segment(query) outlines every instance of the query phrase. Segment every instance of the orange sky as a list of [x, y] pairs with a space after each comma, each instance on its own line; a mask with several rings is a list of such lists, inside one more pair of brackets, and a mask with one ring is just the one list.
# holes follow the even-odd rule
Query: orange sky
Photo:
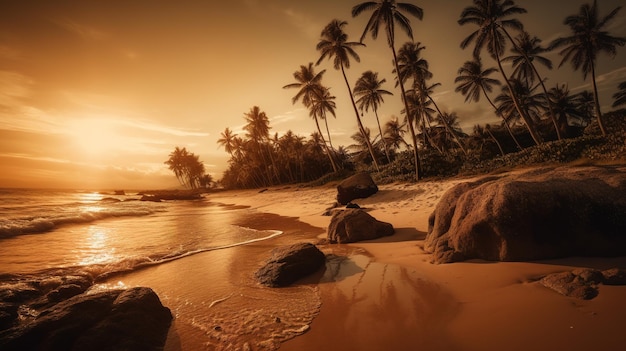
[[[240, 132], [244, 113], [256, 104], [270, 116], [272, 132], [282, 134], [288, 129], [307, 137], [316, 129], [314, 123], [300, 104], [292, 105], [291, 98], [296, 92], [281, 87], [293, 81], [292, 74], [299, 66], [319, 59], [315, 49], [321, 29], [334, 18], [348, 21], [347, 31], [352, 41], [358, 41], [368, 15], [355, 19], [350, 18], [350, 8], [361, 1], [316, 0], [132, 1], [0, 0], [0, 187], [130, 188], [135, 189], [177, 186], [176, 180], [163, 163], [176, 145], [200, 155], [209, 173], [218, 179], [226, 166], [227, 154], [215, 143], [226, 126]], [[444, 110], [458, 112], [465, 131], [470, 132], [473, 124], [495, 121], [488, 103], [464, 104], [462, 96], [454, 92], [456, 71], [472, 54], [459, 48], [459, 42], [475, 29], [469, 26], [459, 27], [456, 22], [462, 9], [472, 4], [470, 0], [422, 0], [411, 2], [425, 9], [424, 21], [412, 20], [415, 38], [426, 46], [424, 54], [434, 75], [433, 81], [442, 83], [435, 97]], [[566, 16], [577, 12], [582, 0], [571, 1], [517, 0], [517, 4], [529, 12], [518, 17], [531, 34], [539, 36], [545, 44], [568, 33], [562, 22]], [[323, 82], [337, 98], [337, 118], [329, 121], [334, 145], [349, 145], [357, 124], [340, 73], [326, 61], [316, 69], [327, 69]], [[347, 74], [352, 84], [365, 70], [373, 70], [388, 81], [386, 88], [395, 93], [391, 71], [391, 55], [382, 37], [375, 43], [368, 37], [366, 47], [358, 49], [362, 63], [353, 63]], [[602, 56], [598, 69], [602, 103], [607, 112], [618, 83], [626, 79], [625, 53], [623, 47], [614, 61]], [[584, 87], [580, 72], [574, 72], [567, 63], [561, 69], [543, 72], [550, 86], [566, 82], [574, 92]], [[383, 123], [392, 115], [401, 116], [399, 93], [387, 99], [379, 112]], [[626, 9], [622, 9], [609, 28], [613, 35], [626, 37]], [[603, 15], [621, 4], [621, 0], [598, 0]], [[374, 116], [365, 116], [366, 125], [375, 128]], [[549, 54], [556, 66], [561, 61], [557, 54]], [[398, 35], [398, 46], [408, 38]]]

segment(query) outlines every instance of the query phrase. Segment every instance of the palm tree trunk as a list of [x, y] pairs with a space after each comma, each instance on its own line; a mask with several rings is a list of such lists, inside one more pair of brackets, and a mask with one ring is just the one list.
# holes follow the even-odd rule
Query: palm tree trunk
[[499, 113], [497, 108], [487, 94], [484, 88], [482, 88], [484, 95], [489, 103], [490, 103], [497, 115], [502, 118], [504, 124], [511, 137], [514, 141], [517, 147], [520, 151], [523, 149], [512, 131], [506, 119], [506, 118]]
[[451, 129], [448, 123], [444, 118], [442, 113], [438, 107], [438, 106], [429, 94], [425, 94], [431, 102], [432, 102], [436, 109], [439, 115], [440, 119], [443, 123], [446, 130], [453, 138], [454, 140], [461, 149], [466, 156], [468, 154], [466, 150], [458, 138], [456, 134]]
[[421, 165], [418, 152], [418, 146], [415, 132], [411, 115], [406, 96], [406, 94], [403, 83], [400, 76], [400, 72], [397, 60], [397, 55], [393, 43], [389, 43], [393, 54], [393, 60], [398, 80], [401, 90], [401, 95], [404, 105], [410, 132], [413, 145], [414, 162], [416, 170], [416, 181], [420, 180], [422, 173]]
[[347, 78], [343, 64], [342, 63], [341, 69], [344, 79], [348, 89], [350, 98], [354, 109], [360, 131], [366, 141], [370, 154], [372, 158], [377, 171], [380, 171], [378, 163], [375, 155], [373, 149], [371, 142], [365, 131], [365, 130], [359, 115], [349, 82]]
[[597, 121], [603, 136], [606, 136], [607, 133], [604, 125], [602, 119], [601, 109], [600, 106], [597, 86], [596, 82], [595, 67], [595, 61], [593, 61], [591, 67], [591, 72], [592, 82], [594, 94], [594, 101], [596, 112]]
[[318, 131], [322, 140], [322, 143], [330, 161], [334, 172], [337, 172], [337, 166], [329, 150], [320, 128], [319, 122], [317, 116], [314, 117]]
[[541, 144], [541, 140], [537, 134], [534, 128], [534, 124], [527, 115], [521, 108], [517, 97], [514, 92], [513, 88], [507, 76], [503, 69], [497, 49], [495, 49], [496, 62], [497, 62], [499, 69], [509, 89], [509, 92], [513, 101], [515, 107], [525, 123], [528, 130], [532, 138], [536, 145]]
[[485, 128], [498, 147], [500, 152], [503, 157], [505, 154], [502, 147], [500, 143], [495, 137], [491, 131], [490, 128]]
[[392, 163], [391, 162], [389, 154], [388, 147], [383, 135], [382, 129], [380, 124], [379, 117], [377, 113], [377, 109], [374, 109], [376, 120], [377, 118], [377, 122], [379, 130], [379, 134], [384, 147], [386, 157], [388, 161], [388, 163]]
[[542, 87], [546, 101], [548, 105], [550, 116], [556, 131], [558, 140], [562, 139], [561, 133], [557, 123], [556, 116], [554, 112], [553, 105], [550, 99], [546, 88], [541, 76], [538, 71], [536, 67], [529, 58], [524, 51], [519, 48], [507, 30], [502, 27], [503, 30], [513, 45], [517, 50], [517, 51], [521, 53], [528, 64], [532, 67], [534, 72]]

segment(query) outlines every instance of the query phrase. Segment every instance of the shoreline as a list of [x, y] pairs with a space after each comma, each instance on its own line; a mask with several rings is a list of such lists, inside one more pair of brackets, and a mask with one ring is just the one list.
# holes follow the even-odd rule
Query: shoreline
[[[393, 348], [422, 348], [432, 350], [550, 350], [557, 349], [586, 350], [600, 345], [617, 347], [626, 341], [620, 326], [626, 324], [626, 287], [614, 286], [601, 286], [599, 296], [591, 300], [579, 300], [563, 296], [540, 285], [536, 280], [546, 274], [571, 270], [580, 267], [603, 269], [615, 267], [626, 268], [626, 257], [604, 258], [569, 258], [528, 262], [491, 262], [476, 260], [438, 265], [430, 263], [429, 255], [423, 251], [423, 240], [428, 229], [428, 217], [445, 191], [454, 185], [478, 177], [425, 181], [418, 183], [398, 183], [379, 185], [379, 192], [369, 198], [353, 200], [378, 220], [391, 223], [397, 232], [392, 236], [371, 241], [342, 245], [348, 248], [364, 250], [373, 264], [367, 266], [365, 275], [372, 276], [370, 284], [381, 287], [385, 278], [376, 275], [376, 267], [401, 271], [394, 282], [399, 285], [399, 278], [409, 273], [412, 281], [423, 282], [427, 285], [417, 285], [418, 295], [427, 300], [414, 314], [422, 313], [430, 317], [423, 323], [419, 321], [412, 324], [422, 330], [387, 329], [377, 324], [367, 310], [341, 305], [346, 301], [337, 301], [331, 285], [341, 286], [342, 282], [322, 285], [322, 307], [319, 316], [315, 318], [308, 332], [282, 344], [280, 350], [349, 350], [359, 340], [369, 341], [358, 345], [360, 350], [376, 350], [376, 343], [384, 343]], [[266, 190], [237, 190], [208, 194], [209, 201], [225, 204], [249, 206], [253, 210], [289, 217], [297, 217], [300, 221], [325, 230], [331, 218], [321, 214], [335, 202], [336, 183], [313, 188], [273, 187]], [[379, 317], [402, 319], [400, 311], [384, 311]], [[372, 328], [359, 327], [355, 320], [370, 323]], [[368, 299], [380, 299], [382, 295], [374, 295]], [[419, 335], [420, 342], [413, 338], [412, 334]]]

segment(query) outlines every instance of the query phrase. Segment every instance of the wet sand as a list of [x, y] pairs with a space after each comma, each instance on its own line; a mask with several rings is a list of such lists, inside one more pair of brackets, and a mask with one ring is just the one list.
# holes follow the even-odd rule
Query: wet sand
[[[431, 264], [429, 255], [421, 249], [427, 228], [427, 219], [444, 192], [455, 184], [466, 180], [454, 179], [406, 184], [381, 185], [378, 193], [369, 198], [354, 201], [376, 218], [393, 224], [397, 231], [393, 236], [373, 241], [347, 245], [329, 245], [323, 250], [328, 254], [338, 249], [337, 257], [348, 257], [329, 260], [323, 277], [317, 277], [322, 303], [321, 310], [308, 332], [282, 344], [281, 350], [455, 350], [554, 350], [620, 349], [626, 341], [626, 334], [622, 331], [626, 321], [626, 287], [601, 285], [596, 299], [586, 301], [565, 297], [540, 285], [536, 280], [545, 274], [583, 267], [605, 269], [614, 267], [626, 268], [626, 258], [576, 258], [531, 262], [488, 262], [475, 260], [461, 263], [437, 265]], [[279, 187], [260, 192], [256, 190], [230, 191], [208, 195], [211, 201], [248, 206], [259, 211], [292, 217], [316, 227], [326, 228], [331, 218], [321, 214], [335, 202], [335, 183], [315, 188]]]

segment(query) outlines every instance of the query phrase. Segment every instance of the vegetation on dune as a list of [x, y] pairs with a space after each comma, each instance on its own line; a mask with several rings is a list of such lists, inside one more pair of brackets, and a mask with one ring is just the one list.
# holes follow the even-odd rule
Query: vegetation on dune
[[[378, 182], [415, 181], [423, 178], [491, 172], [499, 168], [550, 162], [569, 162], [580, 159], [601, 160], [623, 160], [626, 155], [626, 109], [602, 114], [596, 82], [596, 64], [600, 53], [615, 57], [619, 47], [626, 45], [626, 38], [612, 36], [606, 29], [619, 11], [620, 6], [601, 17], [597, 2], [582, 5], [577, 13], [566, 17], [563, 23], [571, 32], [543, 47], [542, 40], [527, 30], [517, 16], [528, 12], [511, 0], [473, 0], [460, 14], [457, 24], [472, 30], [459, 46], [470, 51], [470, 57], [458, 70], [455, 91], [465, 96], [466, 103], [487, 103], [497, 122], [474, 126], [470, 134], [460, 130], [459, 120], [464, 117], [453, 111], [445, 111], [438, 103], [435, 93], [440, 84], [434, 81], [425, 46], [415, 40], [410, 18], [422, 19], [425, 11], [416, 5], [390, 0], [361, 2], [352, 8], [352, 17], [370, 14], [358, 43], [349, 41], [345, 30], [348, 22], [335, 19], [322, 29], [316, 48], [320, 56], [307, 65], [302, 65], [293, 74], [294, 82], [282, 87], [296, 91], [291, 103], [302, 103], [315, 123], [316, 131], [306, 138], [290, 131], [272, 136], [269, 116], [256, 105], [244, 114], [245, 126], [241, 132], [226, 128], [217, 142], [231, 157], [220, 182], [225, 188], [249, 188], [291, 183], [317, 184], [344, 177], [356, 170], [368, 170]], [[346, 74], [352, 61], [361, 61], [356, 49], [367, 50], [363, 43], [367, 36], [377, 39], [379, 33], [384, 33], [393, 59], [389, 68], [404, 108], [382, 124], [378, 112], [386, 98], [396, 97], [383, 86], [387, 81], [380, 72], [364, 71], [352, 85]], [[337, 101], [322, 81], [327, 69], [315, 70], [316, 66], [328, 60], [342, 74], [358, 127], [352, 137], [355, 142], [347, 147], [333, 146], [328, 117], [336, 118], [336, 106], [349, 101]], [[207, 182], [203, 165], [194, 154], [177, 147], [166, 163], [184, 185], [193, 188]], [[561, 56], [559, 68], [569, 61], [575, 71], [581, 70], [585, 79], [589, 76], [592, 90], [573, 94], [566, 84], [550, 84], [546, 73], [554, 67], [545, 54], [556, 49]], [[626, 104], [626, 81], [617, 86], [612, 107], [618, 108]], [[363, 125], [363, 118], [372, 112], [376, 119], [377, 131], [372, 131]], [[397, 33], [405, 35], [410, 41], [398, 44]], [[320, 120], [325, 123], [325, 135], [322, 129]]]

